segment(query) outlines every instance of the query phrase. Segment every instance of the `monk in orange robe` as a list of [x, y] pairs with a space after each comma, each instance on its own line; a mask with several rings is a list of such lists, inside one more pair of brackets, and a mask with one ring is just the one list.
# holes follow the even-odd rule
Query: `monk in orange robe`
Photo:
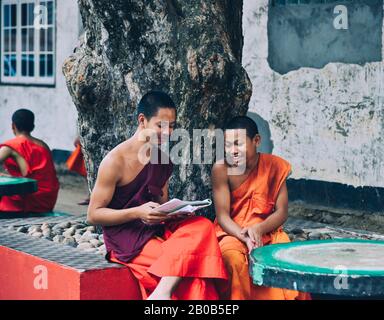
[[36, 193], [22, 195], [4, 196], [0, 198], [0, 212], [47, 212], [52, 211], [56, 203], [59, 189], [59, 184], [50, 149], [43, 141], [31, 136], [31, 133], [34, 128], [34, 115], [30, 110], [20, 109], [15, 112], [12, 117], [12, 128], [16, 137], [1, 144], [0, 145], [0, 163], [4, 162], [4, 166], [11, 176], [18, 177], [25, 177], [37, 180], [38, 189]]
[[79, 138], [76, 138], [75, 142], [74, 144], [76, 148], [66, 161], [66, 164], [69, 170], [72, 171], [76, 172], [82, 176], [85, 177], [87, 176], [86, 167], [85, 168], [84, 157], [81, 148], [81, 146]]
[[248, 300], [273, 299], [283, 300], [294, 299], [308, 299], [309, 295], [290, 290], [253, 285], [249, 272], [249, 261], [248, 256], [252, 249], [265, 245], [289, 242], [289, 237], [281, 228], [287, 218], [288, 206], [288, 198], [286, 180], [291, 170], [290, 163], [276, 156], [257, 152], [261, 140], [256, 123], [248, 117], [235, 117], [230, 121], [225, 130], [225, 142], [226, 160], [214, 164], [212, 171], [212, 179], [216, 216], [215, 223], [217, 236], [227, 270], [229, 274], [229, 284], [222, 292], [222, 299], [240, 300], [244, 299]]
[[[82, 151], [79, 137], [77, 137], [74, 143], [76, 149], [75, 149], [69, 157], [66, 162], [66, 164], [69, 170], [77, 173], [86, 178], [87, 177], [87, 173], [85, 165], [84, 157]], [[89, 195], [87, 198], [82, 201], [77, 203], [79, 205], [88, 205], [90, 200], [90, 199]]]
[[174, 218], [155, 210], [158, 206], [168, 200], [168, 181], [172, 172], [172, 164], [167, 156], [159, 150], [159, 146], [167, 141], [174, 128], [176, 119], [176, 107], [171, 98], [163, 92], [151, 91], [143, 96], [138, 107], [138, 128], [133, 136], [120, 144], [108, 153], [101, 163], [88, 210], [88, 222], [102, 226], [107, 253], [106, 258], [110, 261], [122, 264], [129, 267], [139, 282], [143, 299], [160, 300], [167, 299], [198, 300], [219, 299], [216, 285], [221, 281], [227, 281], [227, 275], [216, 236], [213, 223], [204, 217], [198, 216]]

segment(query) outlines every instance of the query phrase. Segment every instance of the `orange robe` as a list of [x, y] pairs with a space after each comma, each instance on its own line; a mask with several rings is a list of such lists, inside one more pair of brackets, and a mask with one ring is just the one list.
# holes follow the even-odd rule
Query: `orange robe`
[[[4, 196], [0, 198], [0, 212], [47, 212], [52, 211], [56, 203], [59, 189], [59, 183], [50, 150], [42, 146], [38, 145], [24, 137], [17, 137], [1, 144], [0, 147], [7, 146], [16, 151], [20, 156], [24, 158], [27, 164], [27, 173], [26, 177], [37, 180], [38, 189], [36, 193], [22, 195]], [[19, 167], [13, 158], [9, 158], [4, 161], [4, 166], [11, 176], [22, 177]]]
[[217, 287], [221, 281], [224, 282], [228, 279], [220, 250], [215, 233], [214, 226], [210, 220], [200, 216], [195, 216], [179, 221], [171, 222], [166, 224], [165, 233], [162, 238], [158, 237], [152, 239], [148, 241], [138, 256], [131, 261], [127, 263], [122, 262], [117, 259], [112, 252], [110, 260], [128, 266], [138, 280], [142, 294], [144, 300], [153, 292], [162, 276], [176, 276], [183, 277], [173, 293], [172, 299], [179, 300], [215, 300], [219, 298]]
[[81, 150], [81, 145], [77, 143], [76, 148], [72, 154], [69, 157], [66, 162], [67, 166], [70, 171], [74, 171], [83, 176], [86, 177], [87, 175], [83, 154]]
[[[231, 192], [231, 201], [230, 210], [232, 219], [242, 228], [262, 222], [266, 218], [273, 212], [278, 193], [282, 185], [290, 173], [291, 167], [289, 163], [281, 158], [273, 155], [261, 153], [259, 159], [257, 166], [240, 186]], [[229, 274], [229, 283], [228, 287], [223, 289], [223, 299], [240, 300], [271, 300], [306, 299], [310, 296], [292, 290], [253, 285], [249, 272], [248, 250], [245, 244], [236, 238], [227, 234], [219, 225], [215, 219], [216, 231], [225, 264]], [[288, 235], [280, 228], [263, 236], [262, 240], [264, 245], [290, 242]]]

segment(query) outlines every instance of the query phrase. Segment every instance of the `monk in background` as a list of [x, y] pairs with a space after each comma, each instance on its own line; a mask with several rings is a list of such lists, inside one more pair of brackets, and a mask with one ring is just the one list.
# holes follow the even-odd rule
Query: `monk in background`
[[[288, 217], [288, 196], [286, 180], [292, 169], [288, 162], [276, 156], [257, 152], [261, 140], [256, 123], [251, 118], [243, 116], [233, 118], [226, 127], [224, 135], [226, 156], [226, 161], [218, 162], [213, 166], [212, 173], [213, 195], [215, 205], [216, 217], [215, 223], [217, 236], [227, 270], [229, 274], [229, 284], [227, 288], [223, 288], [221, 299], [242, 300], [261, 300], [274, 299], [278, 300], [301, 299], [306, 299], [310, 296], [291, 290], [253, 285], [249, 272], [249, 261], [248, 256], [252, 249], [265, 245], [290, 242], [288, 235], [283, 231], [282, 226]], [[239, 168], [237, 174], [235, 168]], [[231, 168], [233, 174], [229, 174]]]
[[[173, 165], [159, 149], [159, 145], [168, 141], [176, 122], [176, 107], [171, 98], [163, 92], [151, 91], [143, 96], [138, 106], [138, 126], [134, 135], [111, 150], [101, 162], [88, 209], [88, 221], [93, 224], [102, 225], [108, 260], [128, 266], [139, 282], [143, 299], [164, 300], [170, 299], [185, 300], [219, 299], [215, 284], [217, 280], [226, 280], [227, 276], [212, 221], [200, 216], [195, 216], [179, 219], [172, 218], [155, 210], [159, 205], [168, 201], [168, 181], [172, 173]], [[151, 139], [153, 133], [156, 140]]]
[[15, 112], [12, 117], [12, 130], [16, 137], [1, 144], [0, 145], [0, 164], [3, 163], [5, 168], [11, 176], [18, 177], [25, 177], [37, 180], [38, 189], [35, 193], [23, 195], [3, 196], [0, 200], [0, 212], [47, 212], [52, 211], [56, 203], [59, 189], [59, 184], [50, 149], [45, 142], [32, 136], [31, 133], [34, 128], [34, 115], [30, 110], [24, 109], [20, 109]]
[[81, 148], [81, 145], [79, 137], [77, 137], [74, 142], [75, 149], [69, 157], [66, 162], [66, 164], [69, 170], [77, 173], [85, 178], [87, 177], [87, 173], [85, 165], [84, 158]]
[[[86, 179], [87, 178], [87, 174], [84, 157], [82, 151], [81, 146], [80, 139], [81, 138], [77, 137], [74, 142], [75, 149], [72, 153], [68, 158], [66, 162], [67, 167], [69, 171], [72, 171], [77, 173], [82, 176]], [[87, 198], [76, 204], [81, 205], [88, 205], [90, 200], [90, 199], [89, 195]]]

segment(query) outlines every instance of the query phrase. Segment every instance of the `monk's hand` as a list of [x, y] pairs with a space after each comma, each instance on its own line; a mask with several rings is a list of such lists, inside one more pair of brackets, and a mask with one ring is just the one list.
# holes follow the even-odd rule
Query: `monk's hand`
[[138, 210], [140, 215], [139, 217], [143, 223], [150, 225], [158, 224], [166, 220], [167, 220], [168, 216], [166, 213], [164, 213], [156, 211], [156, 209], [159, 205], [158, 203], [154, 202], [147, 202], [139, 207]]
[[255, 247], [253, 241], [247, 236], [245, 236], [244, 239], [244, 241], [247, 247], [249, 255], [251, 252]]
[[244, 236], [250, 237], [249, 238], [253, 244], [253, 248], [263, 247], [262, 237], [263, 235], [258, 225], [252, 225], [254, 226], [249, 226], [242, 229], [240, 233]]
[[10, 175], [5, 173], [1, 173], [0, 171], [0, 176], [3, 177], [13, 177]]

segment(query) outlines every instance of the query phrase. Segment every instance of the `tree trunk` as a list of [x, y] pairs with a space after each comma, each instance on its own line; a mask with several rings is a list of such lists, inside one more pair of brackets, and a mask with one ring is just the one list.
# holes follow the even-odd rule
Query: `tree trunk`
[[[92, 190], [95, 181], [99, 164], [108, 151], [132, 135], [137, 127], [136, 106], [142, 95], [152, 89], [162, 90], [170, 94], [177, 106], [177, 118], [178, 126], [187, 130], [192, 134], [193, 129], [221, 128], [226, 121], [233, 116], [246, 114], [251, 93], [251, 84], [247, 75], [241, 64], [241, 56], [243, 43], [242, 28], [242, 1], [222, 0], [187, 1], [175, 0], [78, 0], [85, 30], [85, 34], [80, 45], [64, 64], [63, 69], [69, 91], [78, 110], [78, 127], [87, 167], [89, 186]], [[196, 165], [192, 163], [175, 166], [170, 188], [170, 196], [188, 199], [201, 199], [211, 196], [210, 175], [211, 165]], [[190, 155], [197, 152], [190, 146]]]

